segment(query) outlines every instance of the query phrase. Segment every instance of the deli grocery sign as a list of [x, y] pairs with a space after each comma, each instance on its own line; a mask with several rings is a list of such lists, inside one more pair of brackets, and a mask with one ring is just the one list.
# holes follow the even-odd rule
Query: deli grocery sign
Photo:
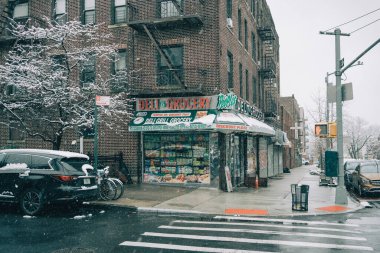
[[181, 97], [159, 98], [150, 98], [136, 99], [136, 111], [168, 111], [179, 110], [183, 111], [190, 110], [206, 110], [216, 108], [216, 102], [214, 97], [210, 96], [201, 96], [199, 97]]
[[247, 101], [240, 99], [233, 93], [229, 93], [226, 95], [222, 94], [211, 96], [180, 97], [160, 98], [140, 98], [136, 99], [136, 112], [171, 111], [196, 111], [219, 110], [219, 111], [226, 110], [233, 110], [260, 120], [264, 119], [263, 118], [263, 113], [259, 109], [254, 106], [250, 105]]

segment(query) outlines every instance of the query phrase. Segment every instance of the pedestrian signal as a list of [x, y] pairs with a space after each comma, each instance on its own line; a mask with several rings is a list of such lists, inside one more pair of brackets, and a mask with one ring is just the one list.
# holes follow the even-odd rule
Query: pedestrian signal
[[329, 122], [328, 125], [329, 128], [328, 131], [329, 132], [328, 135], [329, 138], [336, 138], [337, 136], [337, 126], [336, 122]]
[[325, 123], [321, 122], [322, 123], [316, 123], [315, 126], [315, 136], [318, 137], [324, 138], [328, 137], [328, 124], [326, 121]]

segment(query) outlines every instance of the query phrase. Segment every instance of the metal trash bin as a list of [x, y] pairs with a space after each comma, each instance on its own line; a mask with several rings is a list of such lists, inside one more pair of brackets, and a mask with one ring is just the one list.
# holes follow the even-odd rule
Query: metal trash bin
[[292, 201], [292, 210], [299, 211], [308, 211], [308, 201], [309, 185], [305, 185], [293, 184], [291, 185]]

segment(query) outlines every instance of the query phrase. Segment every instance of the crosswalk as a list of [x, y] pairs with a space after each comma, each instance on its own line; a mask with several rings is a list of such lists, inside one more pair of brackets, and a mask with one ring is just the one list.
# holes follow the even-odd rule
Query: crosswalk
[[366, 245], [367, 240], [363, 235], [358, 225], [354, 224], [336, 223], [321, 221], [314, 221], [290, 219], [279, 219], [256, 217], [224, 216], [216, 216], [211, 219], [206, 221], [200, 220], [182, 219], [174, 220], [167, 224], [160, 225], [153, 231], [146, 231], [142, 233], [138, 240], [127, 240], [119, 244], [128, 250], [124, 252], [204, 252], [235, 253], [284, 252], [295, 252], [299, 250], [307, 252], [374, 252], [373, 248]]

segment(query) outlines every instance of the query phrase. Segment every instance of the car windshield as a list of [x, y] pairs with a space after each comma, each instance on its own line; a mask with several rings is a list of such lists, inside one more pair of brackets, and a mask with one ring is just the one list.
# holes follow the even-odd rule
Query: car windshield
[[362, 165], [360, 171], [361, 169], [361, 173], [378, 173], [378, 169], [376, 164], [364, 164], [366, 165]]
[[345, 169], [348, 170], [354, 170], [357, 166], [359, 163], [360, 162], [346, 162], [346, 164]]
[[78, 171], [82, 171], [82, 166], [85, 164], [89, 164], [89, 162], [87, 159], [83, 158], [65, 158], [61, 159], [60, 163], [67, 171], [71, 171], [75, 172]]

